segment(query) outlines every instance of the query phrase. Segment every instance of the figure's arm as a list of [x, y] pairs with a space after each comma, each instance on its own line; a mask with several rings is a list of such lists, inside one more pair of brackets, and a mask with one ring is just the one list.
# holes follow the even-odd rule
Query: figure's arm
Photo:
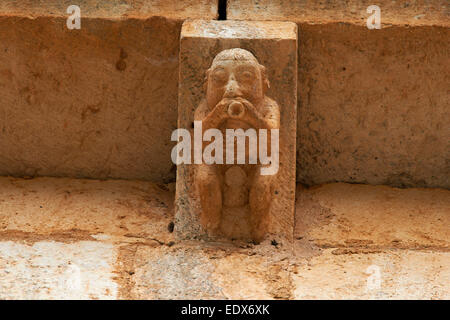
[[204, 101], [203, 99], [195, 110], [194, 115], [194, 121], [203, 121], [204, 117], [205, 119], [207, 108], [205, 99]]
[[218, 103], [213, 110], [209, 110], [206, 101], [203, 101], [200, 105], [195, 112], [194, 117], [195, 121], [202, 121], [202, 126], [204, 131], [213, 128], [218, 128], [227, 117], [227, 110], [228, 104], [225, 100]]
[[265, 118], [268, 125], [269, 129], [280, 129], [280, 109], [276, 101], [266, 97], [265, 100]]
[[279, 129], [280, 125], [280, 115], [279, 108], [276, 102], [268, 98], [264, 98], [264, 105], [261, 112], [258, 110], [251, 104], [247, 102], [244, 102], [247, 108], [245, 118], [246, 121], [255, 128], [274, 129]]

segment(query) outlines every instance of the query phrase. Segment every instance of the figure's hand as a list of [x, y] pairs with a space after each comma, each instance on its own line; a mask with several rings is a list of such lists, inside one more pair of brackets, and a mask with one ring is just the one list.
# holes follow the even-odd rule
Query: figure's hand
[[217, 128], [224, 120], [229, 119], [236, 119], [241, 120], [247, 122], [254, 127], [259, 128], [265, 127], [265, 122], [263, 116], [252, 103], [245, 99], [241, 98], [225, 98], [220, 101], [213, 109], [204, 120], [204, 127], [213, 128]]
[[229, 118], [228, 111], [228, 107], [231, 101], [227, 99], [223, 99], [213, 108], [205, 118], [203, 121], [204, 126], [211, 128], [216, 128], [227, 118]]
[[229, 117], [228, 110], [229, 106], [232, 101], [228, 99], [222, 99], [214, 108], [211, 112], [210, 115], [213, 117], [221, 120]]
[[228, 117], [235, 119], [247, 120], [254, 119], [254, 120], [263, 118], [258, 110], [254, 106], [252, 103], [245, 99], [239, 97], [232, 99], [223, 99], [224, 103], [228, 103], [227, 111]]
[[263, 120], [263, 116], [262, 115], [257, 109], [254, 105], [247, 100], [244, 99], [241, 101], [245, 107], [245, 118], [246, 118], [250, 120]]

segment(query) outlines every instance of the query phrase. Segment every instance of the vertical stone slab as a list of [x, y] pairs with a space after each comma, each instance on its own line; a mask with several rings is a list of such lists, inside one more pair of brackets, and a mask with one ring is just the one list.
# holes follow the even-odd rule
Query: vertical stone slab
[[[233, 59], [240, 55], [254, 56], [259, 64], [265, 67], [265, 74], [270, 83], [265, 95], [279, 110], [279, 169], [271, 184], [270, 205], [263, 237], [256, 242], [266, 239], [281, 241], [290, 241], [292, 237], [294, 220], [296, 152], [297, 63], [297, 27], [295, 23], [267, 21], [215, 21], [193, 20], [184, 22], [181, 33], [178, 114], [178, 127], [188, 129], [193, 137], [194, 133], [194, 118], [206, 97], [208, 82], [205, 86], [206, 71], [212, 66], [213, 60], [220, 52], [222, 56], [229, 54], [223, 50], [239, 48], [247, 51], [238, 50]], [[199, 188], [196, 184], [196, 164], [179, 164], [177, 170], [176, 211], [175, 232], [180, 239], [207, 239], [218, 238], [211, 235], [208, 229], [210, 225], [201, 219], [202, 214], [213, 214], [214, 204], [208, 209], [212, 212], [204, 212], [199, 194]], [[246, 226], [253, 223], [237, 217], [228, 219], [222, 214], [221, 230], [226, 238], [237, 239], [247, 239]], [[203, 189], [214, 193], [213, 189]], [[218, 56], [214, 61], [222, 59]]]

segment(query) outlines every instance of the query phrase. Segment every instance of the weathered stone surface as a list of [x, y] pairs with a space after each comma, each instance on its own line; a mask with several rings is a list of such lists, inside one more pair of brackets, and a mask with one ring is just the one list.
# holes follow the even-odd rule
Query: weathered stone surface
[[299, 27], [299, 100], [297, 148], [297, 181], [310, 185], [339, 181], [345, 182], [414, 187], [437, 187], [450, 188], [450, 147], [449, 130], [444, 121], [449, 117], [450, 96], [447, 91], [449, 70], [448, 60], [450, 28], [427, 27], [407, 28], [394, 27], [378, 30], [369, 30], [364, 27], [338, 24], [310, 26], [302, 23]]
[[[450, 295], [450, 288], [447, 284], [450, 278], [450, 233], [446, 226], [450, 224], [450, 191], [440, 189], [399, 189], [382, 186], [372, 186], [336, 183], [307, 189], [299, 187], [297, 191], [295, 238], [295, 258], [291, 259], [292, 269], [293, 295], [294, 299], [447, 299]], [[373, 286], [375, 272], [379, 272], [379, 286]]]
[[[237, 241], [222, 243], [177, 241], [167, 226], [174, 216], [173, 209], [168, 205], [173, 197], [173, 186], [158, 186], [147, 182], [131, 181], [102, 181], [44, 178], [25, 180], [0, 177], [0, 299], [22, 298], [152, 299], [173, 298], [277, 299], [346, 298], [396, 298], [449, 299], [449, 270], [448, 219], [450, 215], [449, 190], [419, 189], [401, 190], [392, 188], [342, 184], [334, 184], [298, 191], [296, 223], [296, 241], [295, 252], [283, 250], [279, 245], [262, 244], [257, 246]], [[366, 269], [374, 264], [380, 268], [381, 288], [368, 290], [367, 281], [370, 275]], [[74, 275], [80, 275], [81, 281], [76, 281]]]
[[268, 20], [293, 21], [301, 23], [316, 24], [323, 24], [341, 22], [356, 24], [365, 26], [367, 18], [372, 14], [367, 13], [367, 8], [372, 5], [378, 5], [381, 10], [381, 20], [382, 26], [398, 25], [421, 26], [423, 25], [450, 26], [449, 19], [450, 14], [448, 1], [444, 0], [420, 1], [402, 1], [380, 0], [375, 2], [368, 0], [326, 1], [316, 1], [298, 0], [294, 1], [286, 0], [227, 0], [227, 18], [239, 20]]
[[[194, 136], [193, 121], [201, 119], [195, 118], [204, 100], [206, 94], [204, 84], [206, 71], [210, 67], [214, 57], [225, 49], [240, 48], [252, 53], [265, 69], [270, 86], [265, 95], [274, 100], [281, 115], [279, 138], [279, 171], [273, 176], [272, 189], [268, 197], [272, 197], [268, 214], [266, 238], [269, 234], [272, 239], [278, 237], [284, 240], [292, 238], [293, 216], [292, 214], [295, 196], [295, 148], [296, 106], [297, 34], [296, 24], [286, 22], [248, 22], [195, 20], [184, 22], [181, 34], [180, 57], [179, 109], [178, 126], [190, 130], [192, 138]], [[206, 238], [210, 232], [203, 222], [203, 215], [213, 215], [213, 205], [220, 206], [220, 201], [213, 201], [208, 212], [200, 193], [217, 192], [213, 187], [207, 187], [204, 191], [196, 182], [196, 166], [183, 164], [178, 166], [177, 177], [177, 194], [176, 231], [179, 238]], [[233, 219], [227, 219], [226, 224], [243, 226], [248, 219], [249, 229], [255, 227], [251, 218], [235, 215]], [[227, 238], [247, 238], [247, 234], [236, 227]], [[222, 224], [230, 215], [222, 209]], [[250, 192], [250, 216], [254, 213]], [[252, 238], [259, 242], [263, 236], [254, 236], [252, 231]], [[265, 203], [266, 197], [261, 197], [258, 202]], [[212, 182], [221, 179], [212, 177]], [[266, 97], [259, 99], [265, 102]], [[211, 111], [214, 107], [208, 106]]]
[[450, 230], [444, 226], [450, 226], [450, 191], [440, 189], [399, 189], [382, 186], [369, 186], [338, 183], [305, 189], [298, 188], [297, 193], [295, 238], [301, 238], [307, 240], [320, 247], [353, 247], [361, 249], [386, 248], [397, 248], [422, 249], [427, 248], [440, 250], [450, 248]]
[[117, 295], [118, 285], [113, 279], [114, 275], [114, 263], [116, 259], [116, 252], [111, 244], [91, 241], [82, 241], [68, 244], [49, 241], [36, 242], [32, 245], [23, 244], [12, 241], [0, 241], [0, 299], [115, 299]]
[[[83, 20], [81, 30], [66, 30], [66, 10], [72, 1], [21, 1], [5, 0], [0, 2], [0, 100], [0, 174], [20, 176], [42, 175], [99, 178], [146, 179], [160, 182], [175, 180], [175, 174], [170, 159], [170, 134], [176, 126], [179, 34], [182, 20], [188, 18], [217, 18], [216, 1], [110, 1], [80, 0]], [[299, 60], [297, 160], [297, 181], [310, 185], [337, 181], [419, 187], [450, 187], [448, 158], [450, 147], [444, 119], [448, 118], [448, 54], [450, 50], [448, 21], [448, 5], [447, 1], [381, 1], [383, 30], [367, 30], [365, 23], [369, 1], [324, 2], [288, 1], [258, 1], [259, 5], [246, 0], [234, 1], [229, 0], [228, 17], [234, 19], [291, 19], [299, 24]]]
[[156, 250], [144, 247], [140, 247], [136, 252], [134, 268], [135, 266], [135, 272], [132, 278], [135, 285], [132, 290], [131, 295], [138, 299], [223, 299], [224, 297], [219, 286], [211, 279], [214, 268], [207, 255], [192, 248], [188, 247], [178, 249], [164, 248], [161, 250]]
[[22, 0], [19, 2], [15, 0], [3, 0], [0, 4], [0, 14], [30, 17], [68, 17], [67, 8], [74, 4], [80, 7], [82, 17], [91, 18], [117, 19], [124, 18], [147, 18], [157, 16], [173, 19], [202, 18], [209, 18], [213, 19], [217, 17], [217, 1], [213, 0], [186, 0], [182, 1], [172, 0], [110, 0], [106, 1], [100, 0], [77, 0], [76, 2], [69, 0], [48, 0], [44, 1], [26, 0]]
[[[448, 284], [450, 280], [450, 252], [428, 252], [405, 250], [388, 250], [376, 253], [339, 253], [332, 249], [327, 249], [319, 256], [313, 257], [309, 262], [302, 262], [293, 268], [294, 299], [422, 299], [426, 300], [433, 299], [450, 299], [450, 288]], [[379, 271], [379, 281], [375, 278]]]
[[[284, 20], [295, 21], [299, 27], [299, 44], [297, 166], [297, 181], [309, 185], [313, 185], [337, 181], [415, 187], [450, 187], [450, 167], [447, 160], [450, 156], [450, 146], [448, 130], [441, 120], [449, 117], [448, 108], [450, 97], [447, 91], [448, 58], [450, 29], [449, 4], [446, 0], [424, 1], [380, 1], [376, 2], [355, 0], [342, 2], [229, 0], [227, 15], [228, 19], [247, 20]], [[367, 7], [374, 4], [381, 8], [381, 30], [367, 30], [366, 21], [370, 14], [366, 12]]]
[[13, 240], [31, 243], [48, 239], [61, 242], [70, 242], [86, 240], [95, 240], [95, 236], [106, 236], [108, 240], [117, 238], [125, 242], [138, 242], [159, 243], [151, 238], [164, 242], [172, 241], [171, 235], [166, 228], [173, 218], [173, 195], [164, 185], [158, 186], [148, 182], [110, 180], [106, 181], [84, 180], [78, 180], [63, 178], [40, 178], [28, 180], [1, 177], [0, 182], [0, 240]]
[[170, 159], [170, 134], [176, 126], [179, 36], [183, 19], [199, 17], [213, 19], [217, 16], [216, 1], [109, 1], [85, 0], [76, 2], [81, 8], [81, 30], [69, 30], [66, 26], [67, 8], [73, 1], [0, 1], [0, 94], [1, 98], [0, 117], [0, 175], [27, 176], [67, 176], [72, 177], [141, 179], [161, 182], [175, 180], [175, 172]]
[[142, 246], [136, 252], [133, 273], [131, 278], [134, 285], [130, 296], [136, 299], [274, 299], [289, 299], [291, 292], [291, 279], [288, 260], [280, 258], [275, 248], [269, 246], [269, 250], [255, 254], [255, 248], [249, 248], [223, 245], [219, 246], [202, 243], [198, 245], [185, 243], [180, 245], [155, 249]]

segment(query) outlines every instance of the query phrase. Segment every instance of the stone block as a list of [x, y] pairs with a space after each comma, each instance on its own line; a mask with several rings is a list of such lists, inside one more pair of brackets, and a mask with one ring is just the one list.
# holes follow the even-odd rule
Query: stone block
[[[189, 130], [190, 137], [201, 130], [196, 125], [202, 120], [203, 129], [217, 127], [225, 134], [226, 129], [255, 128], [260, 135], [261, 129], [269, 129], [272, 139], [275, 129], [279, 128], [279, 167], [277, 172], [269, 178], [258, 171], [257, 165], [251, 165], [248, 158], [245, 165], [227, 167], [225, 156], [223, 164], [208, 165], [202, 164], [178, 164], [177, 176], [176, 215], [175, 227], [177, 236], [183, 239], [224, 237], [229, 238], [252, 239], [257, 242], [269, 238], [282, 241], [292, 238], [295, 191], [297, 60], [297, 25], [289, 22], [270, 22], [214, 21], [193, 20], [183, 23], [180, 44], [180, 67], [178, 113], [178, 127]], [[228, 111], [217, 111], [220, 106], [228, 107]], [[246, 70], [251, 70], [246, 81]], [[217, 116], [224, 120], [220, 125]]]
[[281, 21], [285, 20], [299, 23], [314, 24], [325, 24], [342, 22], [365, 26], [367, 18], [372, 14], [366, 12], [368, 7], [375, 4], [381, 9], [381, 23], [387, 26], [396, 25], [423, 26], [449, 26], [448, 11], [446, 8], [449, 2], [444, 0], [414, 1], [416, 2], [402, 1], [380, 0], [375, 3], [369, 0], [348, 0], [344, 2], [338, 1], [317, 1], [299, 0], [295, 1], [277, 0], [227, 0], [227, 18], [238, 20], [277, 20]]
[[[377, 185], [381, 184], [399, 187], [431, 187], [450, 188], [450, 168], [447, 160], [450, 156], [450, 140], [443, 119], [448, 118], [448, 108], [450, 97], [447, 92], [447, 81], [448, 68], [442, 71], [442, 66], [447, 67], [450, 31], [448, 13], [448, 1], [440, 0], [411, 2], [383, 0], [377, 2], [353, 0], [345, 1], [228, 0], [227, 5], [227, 18], [234, 20], [272, 20], [297, 22], [299, 29], [298, 80], [297, 161], [297, 182], [312, 186], [336, 181]], [[375, 3], [381, 9], [381, 29], [368, 29], [366, 23], [370, 15], [366, 9]]]
[[371, 253], [359, 252], [345, 253], [343, 254], [335, 249], [325, 249], [320, 256], [313, 257], [307, 262], [299, 262], [294, 268], [292, 279], [293, 287], [293, 299], [303, 300], [320, 299], [368, 299], [373, 300], [396, 299], [406, 299], [433, 300], [448, 299], [450, 295], [448, 283], [450, 279], [450, 271], [449, 264], [450, 256], [448, 252], [427, 252], [411, 250], [385, 250]]
[[0, 299], [26, 299], [116, 299], [118, 286], [114, 279], [114, 263], [116, 259], [116, 252], [111, 244], [92, 241], [82, 241], [74, 243], [65, 243], [50, 241], [40, 241], [30, 245], [12, 241], [0, 241]]
[[449, 231], [442, 227], [450, 225], [450, 191], [442, 189], [416, 188], [402, 189], [383, 186], [372, 186], [353, 184], [334, 183], [308, 189], [297, 189], [297, 195], [296, 212], [294, 237], [323, 248], [338, 247], [336, 248], [353, 247], [371, 250], [375, 248], [420, 249], [448, 250], [450, 246]]
[[[217, 18], [217, 6], [214, 0], [190, 1], [161, 0], [139, 1], [133, 0], [117, 1], [86, 0], [76, 1], [15, 1], [6, 0], [0, 2], [0, 95], [2, 99], [0, 111], [0, 175], [22, 176], [50, 176], [104, 179], [108, 178], [148, 180], [160, 182], [175, 181], [175, 171], [170, 160], [170, 133], [176, 128], [177, 110], [177, 86], [179, 39], [182, 21], [188, 18]], [[66, 11], [71, 4], [77, 4], [81, 11], [81, 29], [67, 29], [66, 20], [70, 15]]]

